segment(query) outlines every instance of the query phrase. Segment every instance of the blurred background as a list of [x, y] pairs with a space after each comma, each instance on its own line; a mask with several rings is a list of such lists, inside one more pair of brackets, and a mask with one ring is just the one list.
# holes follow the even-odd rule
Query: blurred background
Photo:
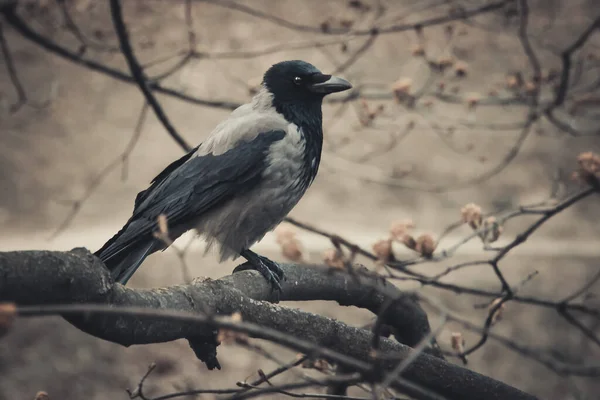
[[[124, 17], [137, 55], [148, 76], [181, 96], [155, 94], [178, 132], [193, 146], [201, 142], [235, 105], [249, 101], [265, 71], [271, 64], [288, 59], [306, 59], [326, 73], [334, 72], [354, 83], [354, 92], [334, 96], [324, 104], [325, 145], [319, 177], [290, 216], [368, 247], [387, 236], [393, 221], [412, 219], [416, 232], [439, 236], [447, 226], [460, 220], [462, 206], [473, 201], [486, 212], [501, 212], [563, 196], [579, 187], [570, 178], [578, 153], [599, 150], [600, 33], [592, 33], [573, 54], [566, 88], [561, 99], [561, 56], [600, 16], [596, 0], [485, 1], [481, 0], [345, 0], [161, 1], [123, 0]], [[95, 251], [122, 226], [131, 213], [134, 198], [168, 163], [184, 154], [150, 110], [143, 111], [145, 101], [137, 86], [108, 76], [107, 68], [129, 74], [114, 31], [107, 2], [84, 0], [19, 1], [17, 13], [33, 32], [69, 51], [70, 60], [27, 38], [1, 17], [0, 90], [0, 250], [86, 248]], [[51, 398], [126, 398], [125, 388], [133, 388], [152, 361], [159, 366], [147, 385], [150, 395], [187, 388], [227, 387], [275, 364], [236, 347], [219, 346], [222, 371], [208, 371], [195, 357], [185, 341], [125, 349], [85, 335], [58, 318], [23, 320], [0, 342], [0, 399], [32, 398], [39, 389], [49, 392]], [[599, 201], [592, 197], [559, 214], [501, 263], [508, 280], [515, 285], [537, 270], [539, 274], [520, 289], [523, 294], [556, 300], [578, 288], [597, 271], [600, 249]], [[597, 378], [561, 377], [536, 362], [491, 341], [470, 357], [468, 367], [546, 399], [593, 398], [600, 388]], [[509, 303], [494, 331], [529, 346], [548, 351], [567, 363], [599, 363], [599, 348], [551, 310]], [[129, 284], [135, 287], [156, 287], [184, 283], [185, 271], [174, 249], [150, 257]], [[215, 278], [229, 274], [236, 263], [218, 264], [214, 254], [204, 254], [202, 241], [194, 240], [184, 257], [189, 275]], [[367, 311], [318, 302], [289, 304], [360, 326], [373, 318]], [[488, 310], [474, 308], [482, 299], [429, 288], [425, 290], [480, 325]], [[449, 275], [446, 280], [484, 289], [499, 289], [497, 279], [489, 267], [481, 266]], [[485, 256], [480, 240], [467, 242], [451, 259], [419, 266], [421, 272], [434, 274], [456, 264]], [[320, 262], [331, 245], [327, 239], [296, 229], [305, 261]], [[254, 249], [277, 260], [285, 260], [274, 234], [270, 234]], [[533, 221], [522, 217], [505, 226], [499, 243], [506, 243]], [[472, 232], [466, 225], [445, 238], [438, 246], [451, 246]], [[463, 328], [449, 322], [438, 337], [442, 347], [449, 349], [451, 333]], [[224, 107], [199, 105], [197, 99], [228, 102]], [[394, 247], [399, 259], [415, 255], [400, 245]], [[184, 249], [194, 236], [188, 234], [175, 244]], [[476, 342], [478, 336], [464, 332], [467, 344]], [[89, 69], [89, 62], [102, 66], [105, 72]], [[589, 329], [599, 332], [599, 323], [591, 321]], [[295, 356], [282, 350], [281, 360]], [[593, 305], [597, 298], [589, 295], [586, 301]], [[431, 325], [439, 319], [432, 310]]]

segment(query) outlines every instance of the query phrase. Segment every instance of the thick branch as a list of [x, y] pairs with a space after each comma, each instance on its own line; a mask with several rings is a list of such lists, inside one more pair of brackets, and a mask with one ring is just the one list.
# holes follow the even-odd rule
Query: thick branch
[[[211, 280], [162, 289], [136, 290], [114, 284], [102, 263], [84, 249], [76, 249], [70, 252], [33, 251], [0, 253], [0, 301], [12, 301], [22, 304], [59, 304], [77, 302], [99, 302], [103, 303], [144, 306], [194, 312], [203, 311], [198, 305], [226, 314], [233, 313], [211, 292], [225, 286], [256, 300], [273, 301], [271, 288], [259, 274], [251, 271], [237, 273], [215, 281]], [[413, 347], [431, 331], [426, 314], [412, 296], [401, 292], [393, 285], [384, 281], [316, 266], [283, 265], [287, 280], [284, 284], [280, 300], [288, 301], [332, 300], [342, 305], [366, 308], [377, 315], [388, 298], [400, 299], [386, 312], [385, 320], [399, 332], [402, 342]], [[135, 338], [123, 338], [120, 333], [110, 340], [126, 345], [138, 343], [145, 336], [149, 336], [145, 342], [167, 341], [179, 338], [181, 334], [180, 327], [172, 326], [160, 332], [136, 333]], [[199, 297], [206, 296], [202, 303], [193, 303]]]
[[[363, 373], [374, 373], [370, 368], [372, 335], [369, 331], [349, 326], [333, 319], [256, 300], [270, 299], [270, 288], [264, 279], [255, 271], [245, 271], [217, 280], [196, 281], [191, 284], [151, 290], [135, 290], [113, 283], [105, 267], [86, 250], [77, 249], [70, 252], [55, 252], [37, 251], [0, 253], [0, 301], [14, 301], [20, 304], [40, 304], [90, 302], [156, 310], [144, 315], [120, 314], [117, 308], [110, 315], [93, 313], [74, 321], [79, 328], [95, 336], [125, 345], [159, 342], [210, 334], [215, 326], [220, 325], [205, 313], [230, 314], [237, 311], [241, 312], [243, 320], [265, 328], [249, 331], [254, 336], [276, 341], [274, 331], [295, 339], [282, 344], [306, 353], [320, 356]], [[313, 299], [338, 300], [342, 304], [350, 304], [377, 310], [385, 296], [372, 291], [373, 285], [388, 294], [401, 295], [399, 291], [389, 284], [378, 283], [370, 278], [356, 278], [342, 271], [331, 271], [324, 268], [293, 265], [283, 265], [287, 278], [283, 288], [282, 300], [304, 300]], [[499, 382], [422, 353], [403, 373], [403, 378], [450, 399], [531, 399], [532, 397]], [[393, 321], [407, 329], [414, 323], [429, 331], [426, 314], [407, 296], [406, 301], [396, 311]], [[389, 370], [412, 354], [410, 348], [389, 339], [381, 339], [379, 349], [386, 357], [381, 366]], [[190, 323], [189, 319], [160, 317], [155, 311], [175, 310], [191, 313], [199, 323]]]

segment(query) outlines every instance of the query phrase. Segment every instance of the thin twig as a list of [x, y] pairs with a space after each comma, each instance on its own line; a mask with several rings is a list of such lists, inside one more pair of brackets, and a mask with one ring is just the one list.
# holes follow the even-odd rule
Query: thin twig
[[122, 11], [120, 0], [110, 0], [111, 15], [119, 41], [121, 50], [127, 62], [133, 78], [136, 82], [143, 94], [147, 102], [153, 110], [157, 117], [169, 134], [183, 150], [189, 152], [192, 148], [175, 129], [159, 103], [158, 102], [148, 84], [145, 74], [135, 56], [129, 38], [125, 24], [123, 20]]
[[4, 35], [2, 22], [0, 20], [0, 49], [2, 53], [11, 82], [17, 94], [17, 100], [14, 104], [10, 106], [10, 112], [13, 113], [18, 111], [23, 105], [27, 103], [27, 95], [17, 73], [11, 53]]

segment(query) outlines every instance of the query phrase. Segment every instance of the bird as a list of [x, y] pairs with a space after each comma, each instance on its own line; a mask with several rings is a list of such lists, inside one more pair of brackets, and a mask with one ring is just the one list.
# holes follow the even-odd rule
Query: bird
[[[305, 193], [316, 177], [320, 162], [323, 142], [322, 105], [324, 97], [329, 94], [348, 90], [353, 87], [347, 80], [323, 73], [313, 65], [301, 60], [289, 60], [274, 64], [265, 72], [260, 86], [250, 102], [235, 108], [228, 117], [218, 124], [205, 140], [182, 157], [174, 161], [155, 177], [147, 188], [136, 195], [132, 215], [122, 228], [95, 253], [108, 268], [114, 281], [125, 285], [147, 257], [160, 250], [164, 250], [183, 233], [193, 229], [207, 241], [207, 251], [217, 247], [220, 262], [241, 257], [247, 260], [233, 272], [249, 269], [258, 270], [271, 285], [271, 289], [281, 291], [281, 282], [285, 279], [282, 268], [275, 262], [250, 250], [252, 246], [280, 224]], [[168, 238], [163, 237], [166, 229]]]

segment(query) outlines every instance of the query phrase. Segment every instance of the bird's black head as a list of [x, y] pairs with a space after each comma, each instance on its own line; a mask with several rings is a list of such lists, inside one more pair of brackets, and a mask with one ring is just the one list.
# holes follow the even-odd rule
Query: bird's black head
[[321, 107], [323, 98], [328, 94], [347, 90], [352, 87], [350, 83], [343, 79], [322, 73], [315, 66], [300, 60], [293, 60], [278, 63], [269, 68], [263, 77], [263, 86], [272, 94], [272, 103], [276, 110], [291, 122], [302, 128], [305, 134], [322, 135], [322, 116]]
[[345, 80], [334, 76], [323, 74], [314, 66], [306, 62], [298, 60], [279, 62], [273, 66], [264, 74], [263, 84], [273, 96], [274, 103], [296, 103], [299, 105], [310, 102], [316, 102], [320, 104], [324, 96], [331, 93], [343, 91], [352, 88], [351, 84]]

